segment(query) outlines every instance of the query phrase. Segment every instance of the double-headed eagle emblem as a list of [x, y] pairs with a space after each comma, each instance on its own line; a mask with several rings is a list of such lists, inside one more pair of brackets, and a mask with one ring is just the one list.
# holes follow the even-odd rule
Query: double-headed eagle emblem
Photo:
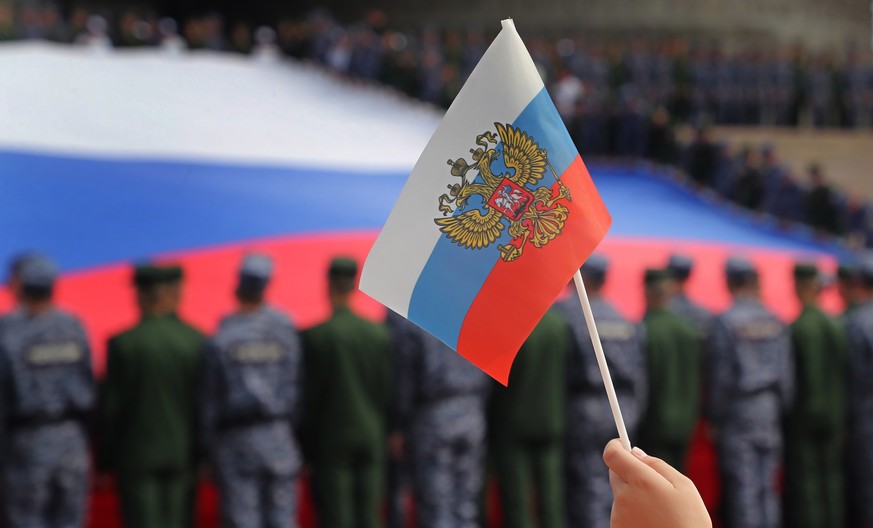
[[[482, 249], [494, 243], [507, 228], [512, 241], [498, 247], [502, 259], [508, 263], [521, 257], [528, 242], [539, 249], [561, 234], [570, 210], [558, 200], [571, 201], [570, 191], [560, 180], [548, 160], [547, 151], [526, 133], [508, 124], [495, 123], [497, 134], [487, 131], [477, 136], [476, 141], [480, 148], [471, 149], [473, 164], [469, 164], [464, 158], [448, 161], [453, 176], [460, 178], [460, 182], [448, 186], [449, 193], [439, 196], [438, 204], [443, 217], [434, 221], [452, 242], [469, 249]], [[544, 185], [538, 186], [548, 167], [557, 182], [556, 192]], [[502, 163], [508, 172], [496, 175], [491, 168], [502, 152]], [[473, 168], [480, 174], [469, 182], [467, 174]], [[479, 199], [470, 202], [474, 196]]]

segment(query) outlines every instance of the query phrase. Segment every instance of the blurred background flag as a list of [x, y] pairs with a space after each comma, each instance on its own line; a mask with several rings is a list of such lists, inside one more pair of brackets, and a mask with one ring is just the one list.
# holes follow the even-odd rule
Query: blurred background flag
[[361, 279], [361, 290], [427, 330], [497, 380], [506, 385], [514, 356], [535, 325], [610, 228], [611, 219], [511, 19], [502, 21], [503, 28], [468, 79], [420, 157], [366, 261]]

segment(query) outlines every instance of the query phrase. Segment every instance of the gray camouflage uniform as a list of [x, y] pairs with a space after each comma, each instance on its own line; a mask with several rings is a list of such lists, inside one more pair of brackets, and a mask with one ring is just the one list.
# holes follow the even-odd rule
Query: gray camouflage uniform
[[847, 452], [852, 454], [849, 469], [851, 511], [859, 526], [873, 526], [873, 381], [873, 313], [873, 301], [868, 301], [849, 316], [847, 327], [849, 339], [849, 439]]
[[783, 324], [756, 299], [741, 298], [726, 312], [716, 317], [713, 322], [710, 345], [709, 382], [708, 404], [712, 422], [717, 432], [716, 442], [722, 479], [723, 499], [722, 509], [726, 528], [779, 528], [781, 521], [780, 502], [774, 486], [782, 455], [782, 419], [793, 398], [794, 372], [789, 336]]
[[693, 302], [685, 294], [681, 293], [672, 298], [669, 305], [669, 309], [688, 323], [704, 336], [708, 335], [710, 327], [712, 323], [712, 315], [709, 311]]
[[484, 481], [484, 464], [486, 427], [485, 408], [489, 379], [484, 373], [434, 337], [394, 313], [390, 313], [388, 324], [391, 329], [396, 354], [395, 379], [396, 426], [406, 434], [408, 450], [412, 465], [412, 477], [417, 510], [419, 528], [465, 528], [479, 526], [479, 501]]
[[[575, 528], [609, 528], [613, 497], [608, 478], [608, 470], [602, 459], [603, 448], [609, 440], [617, 436], [616, 429], [592, 346], [589, 333], [578, 300], [573, 297], [557, 305], [571, 326], [574, 339], [568, 374], [567, 431], [567, 490], [568, 526]], [[634, 439], [644, 407], [647, 391], [646, 369], [641, 328], [627, 321], [606, 299], [594, 297], [590, 301], [624, 419], [630, 436]]]
[[296, 330], [287, 316], [267, 306], [261, 306], [256, 312], [234, 314], [224, 319], [203, 357], [201, 415], [205, 445], [213, 464], [221, 494], [222, 524], [228, 527], [296, 527], [296, 478], [301, 466], [301, 456], [292, 426], [297, 421], [302, 365], [301, 348]]
[[88, 488], [89, 459], [86, 420], [95, 403], [96, 389], [91, 367], [91, 355], [85, 331], [77, 319], [71, 315], [55, 309], [33, 316], [20, 309], [5, 318], [0, 326], [0, 449], [0, 465], [3, 469], [4, 505], [7, 526], [11, 528], [78, 527], [83, 525]]
[[[703, 336], [707, 338], [712, 322], [712, 314], [706, 309], [690, 300], [686, 294], [681, 289], [670, 301], [668, 308], [688, 323]], [[694, 264], [691, 258], [682, 254], [672, 254], [668, 260], [667, 269], [682, 288], [693, 271]]]

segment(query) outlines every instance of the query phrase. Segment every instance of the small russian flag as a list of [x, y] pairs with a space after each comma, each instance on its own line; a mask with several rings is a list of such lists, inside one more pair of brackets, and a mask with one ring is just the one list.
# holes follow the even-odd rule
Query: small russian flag
[[551, 304], [608, 231], [612, 221], [511, 19], [502, 21], [503, 28], [465, 84], [420, 157], [363, 267], [360, 290], [428, 331], [504, 385], [518, 350]]

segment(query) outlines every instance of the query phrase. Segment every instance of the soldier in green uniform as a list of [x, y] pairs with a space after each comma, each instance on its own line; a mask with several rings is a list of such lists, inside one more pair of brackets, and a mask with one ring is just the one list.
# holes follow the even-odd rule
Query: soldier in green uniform
[[391, 341], [386, 327], [362, 319], [350, 310], [349, 300], [356, 288], [357, 263], [350, 259], [338, 258], [331, 262], [328, 273], [328, 292], [333, 311], [330, 319], [304, 332], [302, 336], [304, 351], [304, 412], [302, 438], [305, 453], [310, 463], [317, 516], [320, 528], [374, 527], [380, 525], [380, 509], [383, 496], [387, 433], [387, 419], [391, 390]]
[[646, 312], [643, 321], [649, 384], [648, 404], [640, 428], [640, 444], [649, 454], [660, 458], [679, 470], [683, 471], [691, 437], [698, 414], [701, 370], [701, 337], [693, 328], [667, 308], [670, 298], [669, 273], [663, 270], [648, 269], [645, 273]]
[[104, 468], [116, 471], [125, 528], [180, 528], [190, 526], [193, 520], [195, 459], [195, 415], [199, 358], [205, 337], [199, 331], [179, 319], [176, 313], [180, 299], [182, 272], [178, 267], [141, 266], [136, 269], [134, 279], [141, 318], [136, 326], [110, 339], [108, 344], [107, 369], [103, 393], [102, 439], [101, 452]]
[[[563, 458], [563, 438], [565, 429], [566, 370], [571, 344], [570, 327], [554, 307], [546, 313], [522, 347], [515, 359], [507, 387], [496, 387], [488, 407], [490, 447], [497, 477], [505, 528], [538, 526], [544, 528], [562, 528], [565, 524]], [[529, 504], [530, 490], [535, 491], [536, 507]], [[533, 519], [533, 512], [537, 512], [538, 522]]]
[[813, 265], [799, 264], [794, 269], [795, 291], [803, 309], [791, 328], [791, 338], [796, 372], [797, 396], [787, 415], [785, 424], [785, 526], [789, 528], [819, 528], [844, 526], [844, 496], [842, 463], [845, 435], [845, 372], [847, 343], [841, 327], [818, 307], [817, 300], [822, 288], [819, 270]]

